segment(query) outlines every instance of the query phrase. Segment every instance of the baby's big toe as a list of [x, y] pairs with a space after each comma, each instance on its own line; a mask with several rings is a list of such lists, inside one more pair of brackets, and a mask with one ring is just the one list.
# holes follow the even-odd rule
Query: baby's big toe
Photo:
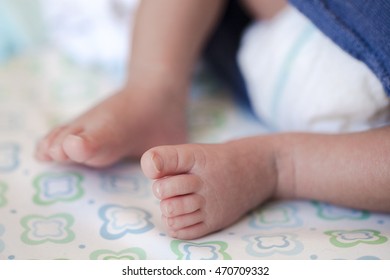
[[92, 148], [84, 138], [79, 135], [75, 135], [71, 134], [67, 136], [66, 136], [64, 140], [63, 145], [64, 150], [69, 158], [73, 161], [77, 163], [83, 163], [87, 161], [91, 157], [93, 153]]
[[204, 161], [205, 157], [202, 150], [197, 145], [189, 144], [185, 144], [183, 145], [172, 145], [155, 147], [145, 152], [141, 159], [141, 166], [146, 176], [153, 179], [162, 178], [166, 176], [188, 173], [198, 164]]

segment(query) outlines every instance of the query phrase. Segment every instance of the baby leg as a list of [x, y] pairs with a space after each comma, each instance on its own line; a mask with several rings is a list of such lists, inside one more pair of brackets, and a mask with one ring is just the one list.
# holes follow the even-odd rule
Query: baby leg
[[140, 157], [144, 151], [156, 145], [182, 143], [186, 141], [186, 122], [185, 118], [186, 92], [194, 63], [200, 51], [202, 44], [213, 25], [222, 6], [222, 0], [214, 1], [207, 3], [203, 1], [182, 1], [178, 0], [156, 1], [145, 0], [141, 2], [136, 19], [128, 81], [126, 87], [120, 92], [112, 96], [70, 123], [55, 129], [46, 136], [38, 145], [35, 156], [40, 160], [63, 162], [76, 162], [91, 166], [105, 166], [113, 163], [124, 157]]
[[153, 148], [145, 153], [141, 159], [141, 166], [146, 176], [155, 180], [153, 187], [154, 194], [160, 201], [163, 222], [166, 226], [168, 234], [174, 238], [185, 239], [194, 239], [224, 228], [235, 222], [247, 212], [270, 198], [279, 196], [276, 190], [277, 179], [274, 147], [274, 141], [267, 137], [252, 137], [221, 144], [206, 145], [196, 145], [192, 144], [173, 146], [162, 146]]
[[[276, 147], [289, 145], [283, 142], [286, 138], [271, 135], [246, 138], [222, 144], [198, 145], [160, 146], [147, 151], [140, 160], [144, 173], [150, 178], [155, 179], [153, 190], [157, 198], [161, 200], [162, 219], [170, 236], [181, 239], [194, 239], [224, 228], [232, 224], [254, 207], [271, 198], [294, 198], [295, 187], [281, 188], [279, 183], [288, 179], [289, 185], [294, 185], [295, 168], [290, 169], [287, 173], [281, 173], [279, 157], [284, 157], [283, 150]], [[359, 109], [350, 107], [351, 94], [355, 93], [354, 89], [343, 95], [348, 99], [335, 99], [324, 103], [317, 97], [318, 102], [311, 112], [315, 114], [323, 109], [330, 114], [335, 107], [341, 113], [330, 119], [326, 118], [332, 114], [318, 115], [308, 122], [306, 117], [295, 122], [301, 127], [293, 127], [289, 121], [296, 120], [296, 115], [304, 111], [310, 103], [300, 104], [305, 100], [292, 95], [285, 104], [286, 123], [275, 121], [278, 127], [285, 130], [309, 130], [347, 131], [362, 129], [361, 123], [344, 116], [344, 112], [352, 112], [351, 116], [359, 116]], [[362, 79], [377, 94], [369, 95], [366, 100], [371, 104], [379, 104], [375, 111], [367, 110], [371, 116], [379, 115], [387, 105], [382, 94], [380, 85], [371, 79]], [[266, 60], [258, 60], [248, 57], [248, 65], [254, 62], [264, 63], [258, 69], [265, 70], [261, 73], [254, 71], [250, 76], [252, 82], [267, 87], [267, 80], [275, 64]], [[261, 115], [270, 123], [275, 123], [266, 116], [275, 116], [279, 109], [279, 102], [284, 100], [270, 97], [271, 107], [265, 100], [262, 92], [252, 91], [252, 96], [259, 96], [260, 100], [257, 104], [264, 104], [265, 110], [272, 109], [275, 113]], [[294, 84], [294, 78], [291, 83], [296, 87], [276, 87], [279, 96], [285, 90], [294, 93], [300, 93], [299, 89], [305, 89], [307, 80], [303, 79]], [[358, 75], [346, 75], [347, 79], [342, 79], [335, 83], [327, 80], [332, 87], [326, 90], [337, 93], [343, 84], [349, 85]], [[355, 65], [345, 67], [347, 73], [356, 73]], [[329, 140], [321, 135], [321, 141], [315, 143], [322, 147]], [[263, 45], [254, 45], [254, 50], [261, 54]], [[310, 83], [313, 92], [323, 84]], [[287, 55], [288, 66], [287, 70], [291, 69], [293, 60]], [[299, 109], [293, 114], [288, 114], [294, 106]], [[311, 97], [315, 94], [309, 91], [306, 97]], [[326, 98], [328, 92], [322, 92], [321, 96]], [[265, 83], [257, 83], [263, 76]], [[366, 121], [372, 119], [363, 113]], [[310, 71], [303, 74], [305, 79]], [[280, 76], [284, 79], [286, 71]], [[287, 162], [292, 161], [287, 155]], [[320, 69], [321, 65], [313, 64]], [[307, 124], [312, 124], [310, 130]], [[250, 85], [249, 90], [255, 88]], [[336, 104], [342, 106], [332, 107]], [[328, 61], [328, 66], [333, 64]], [[352, 72], [347, 70], [354, 68]], [[361, 104], [366, 105], [364, 100]], [[302, 74], [299, 70], [297, 74]]]

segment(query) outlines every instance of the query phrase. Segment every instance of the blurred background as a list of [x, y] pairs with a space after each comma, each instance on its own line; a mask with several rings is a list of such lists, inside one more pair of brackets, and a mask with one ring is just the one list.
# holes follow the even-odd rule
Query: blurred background
[[131, 30], [131, 25], [138, 2], [138, 0], [96, 0], [92, 1], [82, 0], [0, 0], [0, 63], [4, 64], [13, 57], [28, 52], [32, 52], [47, 46], [56, 48], [64, 55], [76, 63], [101, 67], [112, 72], [122, 71], [126, 64]]

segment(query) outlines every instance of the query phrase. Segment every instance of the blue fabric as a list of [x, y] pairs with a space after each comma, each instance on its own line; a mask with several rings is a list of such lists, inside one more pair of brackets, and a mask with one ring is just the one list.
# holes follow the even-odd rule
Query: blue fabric
[[386, 92], [390, 97], [390, 0], [289, 0], [293, 5], [310, 19], [314, 24], [343, 49], [359, 60], [363, 61], [375, 74], [379, 79], [383, 85]]

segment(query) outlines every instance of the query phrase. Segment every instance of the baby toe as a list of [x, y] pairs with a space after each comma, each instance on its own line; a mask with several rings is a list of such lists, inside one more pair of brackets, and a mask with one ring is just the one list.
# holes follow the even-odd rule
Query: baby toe
[[54, 149], [53, 147], [57, 141], [57, 140], [62, 133], [67, 129], [67, 126], [61, 126], [54, 129], [48, 134], [39, 141], [37, 145], [35, 155], [38, 160], [54, 160], [56, 159], [52, 158], [51, 154], [52, 152], [55, 156], [56, 155], [58, 154], [57, 149], [59, 148]]
[[205, 213], [200, 210], [198, 210], [194, 212], [189, 214], [185, 214], [180, 216], [171, 217], [167, 217], [163, 216], [162, 218], [168, 228], [168, 230], [172, 231], [176, 231], [196, 224], [201, 223], [204, 219], [205, 218], [204, 214]]
[[177, 230], [170, 229], [167, 234], [173, 238], [185, 240], [189, 240], [199, 238], [211, 232], [210, 230], [205, 223], [201, 222], [200, 223], [190, 226]]
[[158, 199], [162, 200], [177, 196], [180, 196], [189, 194], [194, 193], [200, 190], [202, 183], [201, 179], [197, 176], [192, 174], [184, 174], [164, 178], [155, 181], [152, 186], [153, 192]]
[[68, 156], [67, 156], [62, 147], [60, 144], [56, 144], [52, 146], [51, 146], [49, 150], [49, 154], [52, 159], [58, 162], [65, 162], [69, 160]]
[[183, 145], [161, 146], [153, 148], [144, 153], [141, 159], [141, 166], [146, 176], [153, 179], [162, 178], [166, 176], [188, 173], [198, 164], [204, 162], [204, 156], [203, 151], [198, 145], [190, 144]]
[[173, 217], [182, 215], [192, 213], [202, 208], [205, 203], [205, 199], [201, 195], [195, 194], [186, 195], [169, 198], [161, 201], [160, 206], [162, 214], [167, 217]]

